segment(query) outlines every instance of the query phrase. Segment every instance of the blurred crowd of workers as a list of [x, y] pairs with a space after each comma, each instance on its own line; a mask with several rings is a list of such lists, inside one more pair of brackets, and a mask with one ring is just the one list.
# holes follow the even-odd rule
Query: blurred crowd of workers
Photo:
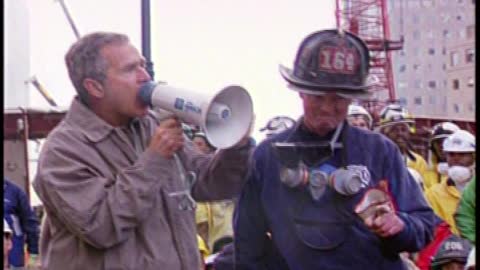
[[[450, 122], [440, 123], [432, 127], [427, 160], [414, 151], [410, 139], [415, 122], [405, 108], [397, 104], [387, 105], [380, 114], [380, 121], [374, 125], [371, 115], [361, 106], [351, 101], [366, 99], [369, 95], [366, 80], [369, 69], [368, 49], [361, 39], [352, 34], [333, 29], [315, 32], [306, 37], [299, 48], [293, 69], [280, 66], [280, 72], [290, 90], [298, 92], [305, 112], [297, 121], [287, 116], [275, 116], [260, 130], [266, 134], [266, 139], [256, 143], [247, 133], [232, 149], [216, 149], [209, 141], [205, 131], [183, 124], [169, 112], [153, 111], [136, 100], [137, 88], [152, 79], [145, 70], [145, 61], [124, 34], [98, 32], [86, 35], [73, 44], [65, 58], [71, 80], [78, 92], [65, 119], [50, 134], [39, 158], [39, 167], [33, 185], [45, 207], [44, 216], [38, 217], [30, 206], [24, 192], [4, 177], [4, 269], [130, 269], [216, 269], [293, 269], [475, 269], [475, 136]], [[178, 157], [196, 182], [186, 191], [182, 178], [174, 168]], [[190, 205], [192, 197], [199, 203]]]

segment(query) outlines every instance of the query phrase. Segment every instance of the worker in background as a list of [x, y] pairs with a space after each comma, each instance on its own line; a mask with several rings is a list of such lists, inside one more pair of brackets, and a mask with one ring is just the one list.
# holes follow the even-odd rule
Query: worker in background
[[[373, 119], [368, 111], [363, 107], [359, 105], [355, 104], [350, 104], [348, 110], [348, 114], [347, 119], [350, 125], [368, 130], [372, 130], [373, 126]], [[417, 170], [407, 167], [408, 170], [412, 176], [415, 181], [421, 186], [423, 185], [423, 178]]]
[[468, 257], [472, 247], [468, 241], [459, 237], [460, 236], [452, 235], [445, 239], [442, 243], [439, 248], [432, 261], [431, 270], [464, 270], [467, 262]]
[[303, 115], [292, 128], [268, 138], [258, 145], [254, 151], [248, 176], [237, 206], [234, 221], [236, 270], [266, 269], [266, 256], [270, 243], [265, 235], [270, 232], [272, 242], [278, 252], [276, 269], [299, 270], [342, 269], [406, 269], [399, 253], [405, 251], [418, 251], [430, 241], [433, 233], [434, 214], [422, 195], [422, 191], [410, 176], [398, 148], [388, 139], [380, 134], [349, 126], [346, 119], [349, 105], [353, 99], [367, 99], [372, 96], [366, 81], [369, 71], [369, 51], [363, 40], [351, 33], [332, 29], [312, 33], [303, 40], [297, 52], [293, 69], [280, 66], [280, 73], [288, 83], [286, 87], [298, 93], [303, 106]]
[[348, 110], [347, 119], [350, 125], [368, 130], [372, 130], [373, 126], [373, 119], [372, 117], [365, 108], [359, 105], [355, 104], [350, 104], [348, 108]]
[[[140, 88], [151, 81], [144, 59], [125, 34], [107, 32], [93, 32], [78, 39], [66, 52], [65, 61], [70, 78], [77, 92], [65, 117], [49, 134], [39, 156], [37, 171], [33, 186], [45, 208], [46, 216], [44, 229], [50, 233], [41, 243], [42, 268], [52, 270], [72, 270], [137, 269], [147, 270], [170, 269], [198, 269], [201, 263], [194, 217], [195, 200], [201, 201], [228, 199], [238, 193], [245, 181], [248, 160], [251, 148], [247, 140], [242, 140], [230, 148], [220, 150], [210, 156], [200, 154], [190, 140], [186, 139], [180, 120], [174, 114], [158, 108], [151, 110], [139, 97]], [[197, 176], [191, 187], [188, 181], [187, 176]]]
[[472, 180], [468, 183], [463, 192], [458, 206], [456, 212], [454, 216], [458, 231], [462, 237], [468, 239], [475, 246], [476, 232], [476, 211], [475, 213], [476, 205], [476, 176], [474, 175]]
[[424, 185], [425, 189], [429, 188], [433, 185], [442, 182], [440, 181], [447, 178], [448, 163], [447, 165], [445, 154], [443, 151], [443, 141], [450, 135], [460, 129], [456, 124], [449, 122], [442, 122], [433, 126], [431, 133], [431, 136], [429, 140], [429, 149], [428, 168], [425, 174]]
[[443, 143], [443, 151], [445, 152], [448, 165], [448, 179], [440, 183], [434, 185], [426, 191], [425, 195], [429, 203], [437, 215], [444, 220], [450, 225], [452, 232], [458, 235], [458, 230], [455, 223], [454, 214], [466, 185], [471, 181], [475, 174], [475, 137], [467, 131], [463, 130], [458, 130], [445, 139]]
[[[4, 218], [9, 225], [12, 231], [12, 248], [9, 254], [9, 262], [12, 269], [22, 269], [26, 266], [34, 267], [39, 266], [39, 222], [35, 213], [30, 205], [26, 193], [19, 187], [4, 177]], [[25, 243], [28, 254], [28, 260], [25, 264]]]
[[[380, 113], [380, 121], [376, 129], [378, 131], [386, 136], [396, 144], [399, 148], [405, 163], [410, 169], [416, 170], [421, 177], [423, 183], [426, 175], [427, 164], [424, 158], [413, 150], [410, 140], [410, 133], [414, 123], [414, 120], [405, 108], [397, 104], [390, 104], [385, 106]], [[424, 189], [423, 184], [422, 185], [422, 189]]]
[[[213, 247], [213, 246], [218, 239], [227, 236], [233, 237], [232, 221], [234, 208], [234, 200], [223, 200], [221, 201], [198, 203], [195, 217], [197, 225], [197, 231], [204, 240], [211, 252]], [[213, 145], [211, 145], [204, 132], [195, 132], [193, 135], [193, 142], [199, 151], [204, 154], [213, 154], [216, 149]]]
[[205, 262], [206, 258], [210, 255], [210, 252], [205, 242], [201, 236], [197, 234], [197, 238], [200, 255], [201, 259], [200, 268], [201, 270], [205, 270], [206, 266]]

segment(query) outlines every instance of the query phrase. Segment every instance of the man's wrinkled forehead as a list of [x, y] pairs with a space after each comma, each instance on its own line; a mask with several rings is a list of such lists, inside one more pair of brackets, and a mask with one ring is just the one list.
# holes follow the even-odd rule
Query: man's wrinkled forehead
[[107, 45], [102, 48], [101, 52], [103, 57], [109, 65], [115, 65], [119, 67], [125, 67], [125, 66], [145, 63], [145, 59], [140, 53], [137, 48], [133, 46], [130, 42], [122, 42], [120, 43], [116, 43]]

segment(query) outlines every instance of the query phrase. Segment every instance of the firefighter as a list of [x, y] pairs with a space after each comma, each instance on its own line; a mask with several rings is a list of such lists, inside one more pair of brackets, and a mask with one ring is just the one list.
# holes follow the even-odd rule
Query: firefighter
[[362, 128], [369, 130], [371, 130], [373, 126], [373, 121], [372, 117], [365, 108], [359, 105], [355, 104], [350, 104], [348, 110], [348, 115], [347, 119], [350, 125]]
[[443, 150], [446, 154], [448, 166], [448, 176], [447, 180], [434, 185], [426, 191], [425, 195], [428, 201], [437, 215], [449, 224], [453, 233], [458, 234], [454, 218], [454, 214], [456, 210], [465, 187], [474, 176], [475, 160], [475, 137], [467, 131], [463, 130], [458, 130], [445, 139], [443, 143]]
[[435, 256], [432, 261], [431, 266], [431, 270], [463, 270], [467, 262], [468, 257], [472, 247], [468, 241], [459, 237], [455, 235], [452, 235], [443, 241]]
[[[413, 128], [414, 120], [413, 118], [406, 109], [398, 104], [390, 104], [385, 106], [380, 113], [380, 122], [376, 129], [378, 131], [386, 136], [394, 142], [399, 148], [406, 165], [410, 168], [415, 170], [422, 176], [422, 184], [426, 176], [427, 164], [424, 158], [413, 150], [410, 140], [410, 133]], [[423, 183], [422, 188], [424, 188]]]
[[440, 183], [442, 179], [446, 179], [448, 167], [442, 145], [445, 138], [459, 129], [459, 128], [456, 124], [449, 122], [442, 122], [437, 124], [433, 127], [431, 132], [431, 136], [429, 140], [429, 158], [428, 169], [426, 170], [424, 182], [425, 189], [430, 188], [433, 184]]
[[380, 134], [352, 127], [346, 122], [348, 107], [353, 99], [368, 99], [371, 95], [367, 81], [369, 70], [369, 52], [364, 42], [352, 33], [335, 30], [324, 30], [310, 34], [300, 45], [292, 70], [281, 66], [280, 73], [287, 82], [287, 87], [298, 93], [303, 105], [303, 114], [294, 127], [261, 142], [254, 151], [248, 176], [236, 209], [234, 221], [236, 269], [266, 269], [266, 254], [270, 253], [267, 232], [271, 232], [271, 241], [278, 252], [275, 257], [269, 257], [269, 263], [278, 263], [273, 269], [393, 269], [406, 269], [399, 253], [404, 251], [411, 252], [419, 250], [430, 241], [433, 231], [434, 214], [423, 197], [421, 190], [408, 173], [398, 148], [389, 140]]
[[[234, 208], [234, 199], [230, 200], [226, 200], [210, 202], [199, 202], [195, 211], [195, 218], [197, 225], [197, 232], [202, 237], [211, 252], [215, 242], [219, 239], [225, 236], [233, 236], [233, 232], [231, 220], [232, 220]], [[212, 154], [217, 150], [208, 140], [204, 132], [196, 132], [193, 136], [193, 141], [197, 149], [204, 154]]]

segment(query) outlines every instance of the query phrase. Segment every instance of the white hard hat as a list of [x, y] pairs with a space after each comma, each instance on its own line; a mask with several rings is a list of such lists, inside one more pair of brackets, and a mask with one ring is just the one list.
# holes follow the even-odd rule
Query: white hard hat
[[7, 221], [6, 220], [5, 218], [4, 220], [4, 233], [7, 233], [12, 234], [12, 231]]
[[433, 126], [432, 131], [432, 136], [431, 140], [433, 140], [447, 137], [455, 132], [460, 129], [457, 125], [451, 122], [442, 122]]
[[348, 116], [361, 115], [367, 117], [368, 123], [369, 128], [371, 128], [373, 123], [373, 120], [371, 116], [365, 108], [359, 105], [355, 104], [350, 104], [348, 108]]
[[445, 139], [443, 143], [443, 151], [446, 152], [465, 152], [463, 153], [475, 152], [475, 136], [468, 132], [469, 131], [462, 130], [458, 130]]
[[378, 128], [381, 128], [393, 125], [399, 123], [405, 123], [409, 125], [413, 125], [415, 121], [406, 108], [405, 108], [398, 104], [389, 104], [382, 109], [380, 113], [380, 120]]

